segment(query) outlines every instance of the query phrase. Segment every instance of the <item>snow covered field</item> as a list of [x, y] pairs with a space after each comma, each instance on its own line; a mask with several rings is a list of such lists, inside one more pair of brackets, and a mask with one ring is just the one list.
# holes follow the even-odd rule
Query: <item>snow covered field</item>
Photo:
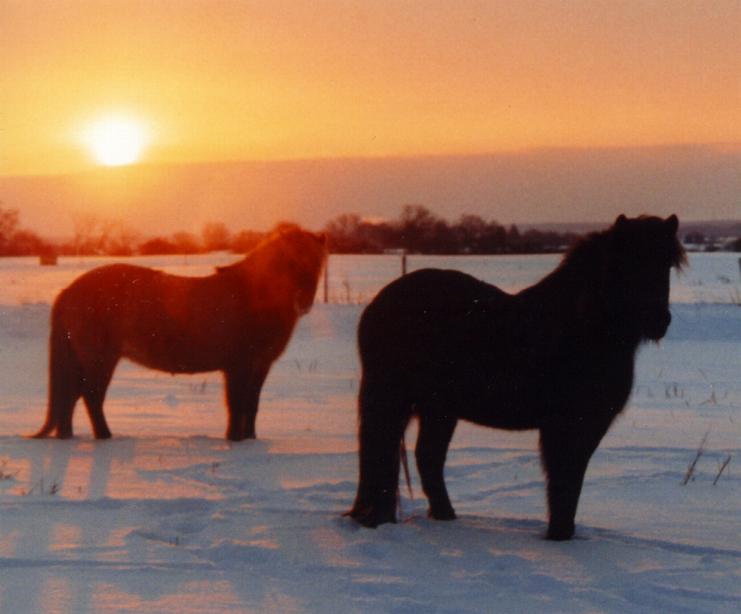
[[[673, 283], [673, 324], [661, 345], [645, 345], [638, 356], [636, 385], [630, 403], [591, 460], [577, 517], [577, 539], [564, 543], [546, 542], [544, 493], [535, 433], [509, 433], [460, 424], [447, 463], [447, 483], [459, 520], [446, 524], [427, 520], [416, 472], [412, 467], [415, 500], [402, 493], [403, 523], [362, 530], [340, 514], [352, 504], [356, 483], [355, 407], [359, 373], [354, 334], [362, 303], [399, 272], [399, 257], [332, 257], [329, 268], [332, 305], [318, 304], [301, 322], [287, 351], [274, 367], [264, 389], [258, 421], [258, 441], [230, 445], [223, 438], [225, 415], [219, 374], [174, 377], [123, 363], [116, 372], [105, 408], [114, 439], [93, 441], [83, 406], [77, 407], [74, 441], [32, 440], [22, 437], [38, 428], [44, 416], [49, 305], [58, 291], [81, 272], [104, 260], [63, 259], [57, 267], [39, 267], [33, 259], [0, 259], [0, 611], [5, 612], [492, 612], [737, 612], [741, 596], [741, 305], [737, 254], [691, 255], [691, 267]], [[558, 256], [488, 258], [410, 257], [408, 267], [443, 266], [465, 270], [512, 291], [533, 282], [557, 264]], [[143, 263], [181, 273], [202, 274], [234, 257], [140, 258]], [[686, 486], [682, 482], [706, 433], [704, 449]]]

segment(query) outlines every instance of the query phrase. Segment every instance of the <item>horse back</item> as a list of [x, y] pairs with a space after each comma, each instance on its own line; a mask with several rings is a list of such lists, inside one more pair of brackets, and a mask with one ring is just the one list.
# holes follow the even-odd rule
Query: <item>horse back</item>
[[124, 356], [149, 367], [172, 372], [195, 372], [228, 368], [231, 361], [240, 361], [247, 346], [252, 347], [252, 359], [259, 359], [258, 349], [270, 354], [279, 353], [289, 336], [294, 322], [286, 323], [279, 313], [255, 309], [247, 286], [236, 272], [220, 273], [204, 277], [188, 277], [171, 275], [148, 268], [125, 264], [117, 264], [97, 268], [81, 276], [62, 292], [55, 303], [53, 321], [68, 332], [79, 353], [95, 354], [102, 352]]
[[579, 332], [579, 323], [568, 303], [554, 294], [529, 293], [513, 295], [461, 272], [427, 269], [400, 278], [383, 289], [365, 310], [360, 321], [358, 342], [364, 378], [381, 386], [398, 387], [419, 410], [443, 411], [477, 423], [512, 429], [539, 428], [553, 411], [560, 416], [592, 409], [595, 403], [612, 412], [623, 405], [631, 387], [633, 355], [628, 352], [623, 356], [613, 351], [605, 352]]
[[386, 364], [402, 361], [407, 367], [457, 362], [461, 353], [475, 351], [481, 348], [483, 340], [491, 338], [499, 321], [507, 316], [513, 297], [494, 286], [481, 281], [469, 275], [454, 270], [423, 269], [404, 276], [387, 285], [366, 308], [361, 317], [358, 332], [359, 351], [364, 365], [372, 369], [375, 358]]

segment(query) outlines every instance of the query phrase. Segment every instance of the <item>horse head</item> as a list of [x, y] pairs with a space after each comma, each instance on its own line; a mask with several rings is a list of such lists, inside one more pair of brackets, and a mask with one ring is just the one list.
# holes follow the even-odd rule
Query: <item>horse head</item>
[[297, 230], [286, 233], [286, 247], [282, 254], [283, 261], [281, 267], [292, 288], [294, 310], [298, 316], [305, 315], [312, 307], [316, 293], [319, 278], [327, 257], [326, 235]]
[[320, 276], [327, 258], [327, 241], [325, 235], [308, 232], [293, 224], [285, 224], [265, 238], [239, 262], [216, 269], [219, 273], [236, 272], [251, 291], [251, 299], [255, 307], [261, 310], [271, 310], [284, 313], [290, 312], [297, 317], [306, 314], [313, 304]]
[[621, 214], [606, 234], [603, 289], [606, 295], [607, 307], [613, 321], [618, 320], [642, 339], [657, 341], [664, 337], [671, 321], [669, 306], [670, 276], [671, 268], [680, 268], [685, 262], [685, 252], [677, 238], [678, 220], [676, 214], [664, 219], [652, 216], [642, 216], [630, 219]]

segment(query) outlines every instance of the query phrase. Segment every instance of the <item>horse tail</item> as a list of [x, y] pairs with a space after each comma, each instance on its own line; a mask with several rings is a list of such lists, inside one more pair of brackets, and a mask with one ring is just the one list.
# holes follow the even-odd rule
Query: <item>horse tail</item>
[[[400, 441], [400, 457], [410, 500], [414, 502], [414, 496], [411, 482], [407, 451], [404, 434]], [[397, 488], [397, 504], [400, 517], [402, 516], [401, 502], [400, 489]]]
[[29, 437], [38, 439], [41, 438], [46, 438], [56, 427], [56, 421], [52, 415], [50, 410], [51, 409], [47, 408], [47, 415], [44, 423], [41, 429]]
[[80, 381], [81, 368], [65, 326], [60, 321], [57, 305], [53, 308], [49, 346], [48, 403], [45, 421], [39, 431], [32, 435], [32, 438], [45, 438], [55, 431], [58, 437], [64, 438], [72, 436], [71, 428], [72, 414], [77, 400], [81, 394]]

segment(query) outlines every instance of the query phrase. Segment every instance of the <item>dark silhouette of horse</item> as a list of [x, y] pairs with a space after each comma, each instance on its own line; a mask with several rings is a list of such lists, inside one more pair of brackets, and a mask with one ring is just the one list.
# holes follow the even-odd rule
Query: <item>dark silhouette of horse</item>
[[46, 421], [35, 437], [45, 437], [54, 432], [60, 438], [72, 437], [72, 413], [79, 397], [84, 399], [96, 439], [111, 437], [102, 409], [105, 394], [118, 361], [124, 357], [150, 368], [175, 373], [192, 373], [219, 370], [224, 372], [228, 413], [227, 439], [236, 441], [254, 437], [260, 391], [272, 364], [288, 343], [297, 319], [312, 307], [319, 277], [326, 258], [326, 237], [294, 228], [273, 233], [240, 261], [204, 277], [175, 276], [144, 267], [121, 264], [99, 267], [81, 276], [59, 294], [52, 308], [49, 367], [49, 394]]
[[444, 483], [443, 469], [449, 444], [458, 419], [505, 430], [539, 429], [542, 466], [546, 475], [549, 518], [547, 537], [558, 541], [572, 538], [576, 508], [588, 462], [616, 415], [624, 408], [632, 386], [635, 354], [641, 341], [662, 339], [670, 323], [669, 294], [671, 267], [681, 267], [686, 256], [676, 236], [679, 220], [673, 215], [666, 220], [647, 216], [631, 219], [621, 215], [610, 229], [584, 237], [563, 259], [559, 267], [537, 284], [513, 295], [458, 271], [426, 269], [402, 277], [383, 288], [362, 314], [358, 332], [362, 377], [359, 399], [359, 487], [349, 515], [366, 527], [394, 521], [400, 464], [400, 442], [411, 416], [418, 416], [419, 430], [415, 454], [424, 493], [429, 501], [429, 517], [445, 521], [456, 518]]

